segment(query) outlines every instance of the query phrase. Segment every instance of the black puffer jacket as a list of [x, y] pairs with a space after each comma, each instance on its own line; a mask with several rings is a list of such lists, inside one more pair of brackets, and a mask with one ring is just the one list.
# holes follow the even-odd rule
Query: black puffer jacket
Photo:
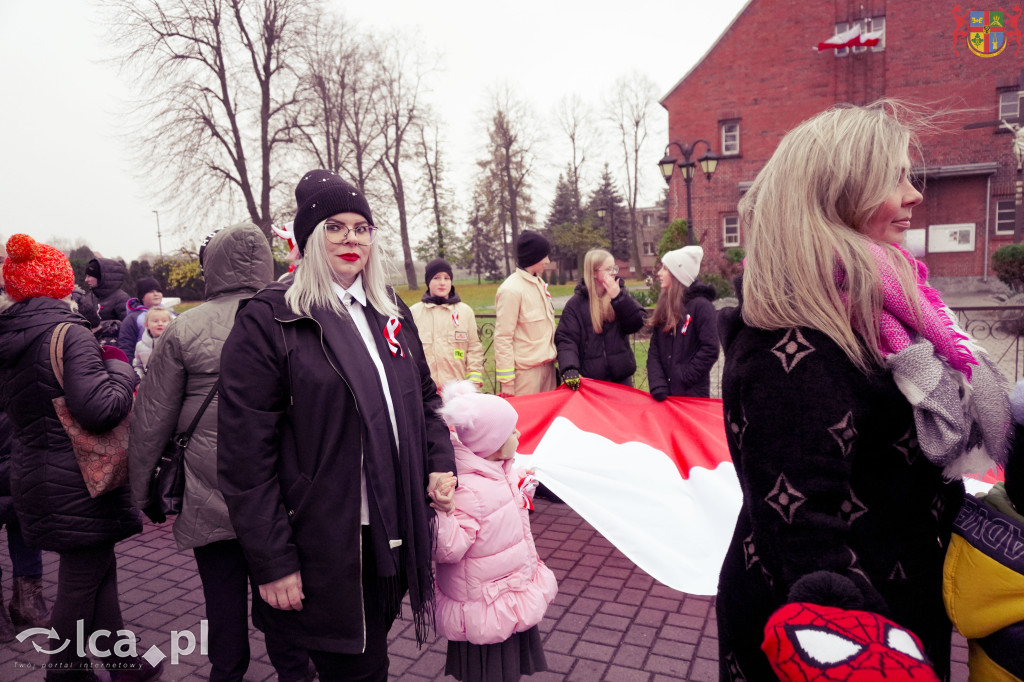
[[[35, 298], [12, 304], [0, 314], [0, 409], [5, 410], [14, 428], [11, 477], [13, 497], [24, 537], [31, 547], [59, 551], [115, 542], [141, 531], [141, 517], [131, 508], [127, 485], [91, 499], [87, 490], [68, 437], [53, 408], [52, 399], [64, 393], [70, 413], [87, 429], [101, 434], [118, 424], [132, 408], [134, 373], [128, 364], [118, 360], [102, 360], [100, 347], [80, 316], [72, 312], [66, 303], [51, 298]], [[63, 393], [52, 370], [49, 354], [53, 329], [60, 322], [71, 322], [64, 345], [65, 389]]]
[[101, 320], [124, 320], [128, 312], [126, 305], [130, 295], [121, 289], [127, 275], [126, 268], [120, 261], [104, 258], [94, 258], [90, 263], [96, 262], [101, 273], [98, 284], [92, 289], [99, 307], [99, 316]]
[[665, 332], [660, 329], [653, 330], [647, 362], [649, 388], [652, 395], [661, 400], [669, 396], [710, 397], [710, 371], [719, 357], [719, 347], [716, 311], [712, 303], [717, 293], [710, 285], [695, 281], [687, 290], [684, 300], [684, 309], [682, 321], [672, 332]]
[[621, 293], [610, 302], [616, 319], [605, 323], [601, 334], [596, 333], [591, 322], [589, 295], [585, 282], [580, 281], [575, 288], [574, 293], [563, 310], [555, 335], [558, 362], [561, 373], [575, 368], [583, 377], [621, 383], [636, 372], [636, 361], [628, 336], [639, 330], [644, 324], [644, 311], [639, 302], [627, 293], [620, 278]]

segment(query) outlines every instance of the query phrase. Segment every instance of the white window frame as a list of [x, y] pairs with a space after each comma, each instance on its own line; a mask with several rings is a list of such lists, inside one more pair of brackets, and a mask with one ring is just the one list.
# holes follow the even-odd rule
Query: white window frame
[[[837, 22], [835, 25], [835, 31], [834, 35], [838, 35], [850, 29], [851, 27], [851, 22]], [[850, 47], [842, 47], [834, 50], [834, 55], [836, 58], [845, 57], [850, 54]]]
[[657, 254], [656, 247], [654, 242], [645, 241], [643, 244], [643, 256], [652, 256]]
[[[721, 138], [721, 147], [723, 156], [732, 156], [739, 155], [740, 151], [740, 122], [737, 120], [723, 122], [720, 124]], [[735, 130], [728, 130], [733, 127]]]
[[[994, 235], [1013, 235], [1015, 230], [1016, 214], [1016, 204], [1014, 199], [1009, 199], [1005, 200], [997, 200], [995, 209], [996, 213], [994, 223]], [[1001, 230], [1001, 226], [1004, 226]]]
[[972, 223], [963, 223], [959, 224], [928, 225], [928, 253], [974, 252], [976, 242], [976, 225]]
[[739, 218], [738, 215], [723, 216], [723, 227], [722, 231], [723, 241], [723, 246], [727, 248], [741, 247]]
[[1024, 92], [1016, 91], [1008, 91], [999, 94], [998, 107], [998, 118], [1010, 120], [1015, 119], [1020, 119], [1021, 115], [1022, 99], [1024, 99]]

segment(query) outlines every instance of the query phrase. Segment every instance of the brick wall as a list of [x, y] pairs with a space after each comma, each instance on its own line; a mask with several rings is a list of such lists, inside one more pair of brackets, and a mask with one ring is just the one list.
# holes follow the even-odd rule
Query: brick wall
[[[740, 155], [723, 158], [710, 184], [700, 174], [691, 183], [695, 235], [703, 239], [708, 268], [714, 268], [722, 253], [722, 217], [734, 213], [741, 194], [740, 183], [752, 181], [788, 129], [837, 102], [867, 103], [884, 96], [930, 105], [938, 104], [971, 110], [947, 121], [945, 130], [922, 138], [924, 162], [929, 167], [996, 162], [998, 169], [992, 177], [993, 194], [1013, 184], [1016, 172], [1009, 133], [993, 127], [965, 130], [965, 123], [995, 120], [998, 108], [997, 88], [1018, 85], [1024, 91], [1024, 53], [1014, 42], [992, 59], [977, 57], [961, 41], [955, 53], [953, 3], [918, 0], [808, 3], [791, 0], [752, 0], [699, 64], [661, 101], [669, 113], [669, 139], [691, 142], [699, 138], [708, 140], [717, 154], [721, 152], [720, 121], [738, 118], [740, 125]], [[976, 176], [928, 181], [923, 206], [915, 210], [914, 227], [969, 221], [977, 225], [975, 254], [934, 254], [926, 259], [935, 276], [981, 275], [984, 267], [984, 235], [987, 178]], [[886, 16], [886, 50], [853, 54], [842, 58], [812, 49], [817, 43], [832, 36], [836, 23], [865, 17]], [[677, 172], [669, 189], [670, 218], [686, 217], [686, 191]], [[990, 239], [992, 249], [1008, 240]], [[694, 157], [702, 155], [704, 145], [698, 145]]]

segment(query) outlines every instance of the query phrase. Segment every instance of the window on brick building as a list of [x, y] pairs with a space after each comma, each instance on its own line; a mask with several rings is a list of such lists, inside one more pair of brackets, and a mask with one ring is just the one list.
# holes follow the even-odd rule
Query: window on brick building
[[729, 121], [720, 123], [721, 129], [721, 147], [723, 155], [738, 155], [740, 152], [740, 126], [739, 121]]
[[656, 255], [656, 251], [654, 242], [643, 242], [643, 255], [647, 256], [651, 256]]
[[723, 245], [726, 247], [736, 247], [740, 246], [740, 241], [739, 218], [735, 216], [725, 216], [723, 219]]
[[[835, 31], [837, 35], [857, 26], [861, 28], [861, 34], [879, 31], [883, 31], [878, 44], [869, 49], [873, 52], [885, 51], [886, 39], [884, 29], [885, 29], [886, 17], [883, 15], [861, 19], [853, 22], [837, 22]], [[847, 47], [837, 49], [834, 51], [835, 57], [845, 57], [852, 53], [861, 53], [866, 51], [870, 48], [863, 46], [856, 46], [851, 48]]]
[[1012, 198], [1008, 200], [1000, 200], [996, 201], [995, 232], [996, 235], [1010, 235], [1014, 234], [1016, 218], [1015, 202]]
[[1012, 91], [1008, 92], [1003, 92], [999, 94], [999, 105], [998, 118], [1008, 120], [1018, 120], [1021, 116], [1022, 103], [1021, 101], [1024, 96], [1024, 91]]

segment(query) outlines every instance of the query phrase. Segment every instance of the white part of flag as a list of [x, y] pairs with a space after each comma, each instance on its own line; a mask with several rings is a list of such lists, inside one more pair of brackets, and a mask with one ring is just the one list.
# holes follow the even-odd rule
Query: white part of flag
[[720, 571], [743, 499], [733, 464], [725, 461], [712, 469], [694, 467], [685, 479], [668, 455], [647, 444], [634, 441], [619, 443], [580, 428], [564, 417], [555, 418], [532, 455], [517, 455], [517, 465], [535, 469], [537, 478], [577, 512], [636, 565], [665, 585], [689, 594], [715, 595]]

